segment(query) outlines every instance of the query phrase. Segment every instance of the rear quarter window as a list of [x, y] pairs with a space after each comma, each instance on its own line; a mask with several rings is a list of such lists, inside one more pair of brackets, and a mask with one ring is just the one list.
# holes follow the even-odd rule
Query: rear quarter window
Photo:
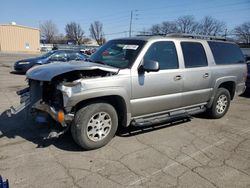
[[233, 64], [244, 63], [244, 57], [238, 45], [232, 43], [228, 43], [218, 42], [208, 41], [208, 43], [210, 47], [214, 57], [216, 65], [217, 64]]

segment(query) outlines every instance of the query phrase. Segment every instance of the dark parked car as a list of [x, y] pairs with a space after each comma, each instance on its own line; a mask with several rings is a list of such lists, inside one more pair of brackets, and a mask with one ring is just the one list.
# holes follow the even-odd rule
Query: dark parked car
[[49, 52], [38, 57], [27, 59], [17, 61], [14, 65], [14, 70], [17, 72], [22, 73], [26, 73], [27, 70], [34, 66], [51, 63], [52, 62], [57, 62], [59, 61], [64, 62], [74, 60], [80, 61], [85, 60], [89, 57], [88, 56], [83, 54], [78, 51], [68, 50], [53, 50]]

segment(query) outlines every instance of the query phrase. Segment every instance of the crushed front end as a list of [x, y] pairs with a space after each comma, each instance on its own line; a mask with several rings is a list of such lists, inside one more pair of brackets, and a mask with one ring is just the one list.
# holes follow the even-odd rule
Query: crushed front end
[[[61, 91], [57, 89], [57, 82], [48, 82], [28, 79], [29, 87], [19, 91], [17, 93], [20, 97], [20, 104], [17, 108], [11, 107], [7, 113], [9, 117], [18, 113], [25, 109], [25, 113], [29, 116], [31, 116], [33, 120], [37, 123], [41, 124], [45, 123], [49, 124], [53, 124], [51, 131], [46, 137], [45, 135], [45, 139], [58, 137], [63, 134], [69, 129], [71, 122], [74, 118], [74, 114], [69, 111], [66, 111], [67, 108], [64, 108], [63, 101], [63, 96]], [[60, 124], [60, 126], [57, 125]]]
[[50, 117], [57, 122], [58, 122], [63, 126], [61, 127], [66, 127], [70, 124], [74, 117], [75, 116], [71, 113], [66, 111], [65, 110], [63, 103], [63, 99], [62, 92], [57, 89], [57, 83], [40, 81], [33, 80], [29, 80], [30, 89], [29, 91], [30, 97], [31, 111], [32, 115], [36, 117], [36, 121], [39, 122], [44, 122], [49, 121], [48, 118]]
[[43, 65], [30, 69], [26, 74], [29, 87], [17, 92], [21, 99], [21, 105], [17, 108], [11, 107], [8, 113], [9, 115], [16, 114], [25, 108], [27, 109], [26, 113], [31, 114], [36, 122], [40, 123], [53, 122], [53, 121], [59, 123], [60, 131], [55, 132], [51, 133], [48, 137], [57, 137], [62, 134], [68, 130], [74, 118], [74, 106], [69, 106], [68, 101], [73, 95], [82, 94], [83, 90], [85, 89], [82, 81], [86, 79], [91, 79], [110, 76], [114, 75], [118, 73], [119, 69], [110, 67], [109, 66], [86, 62], [78, 63], [80, 62], [72, 62], [70, 63], [54, 63], [47, 65]]

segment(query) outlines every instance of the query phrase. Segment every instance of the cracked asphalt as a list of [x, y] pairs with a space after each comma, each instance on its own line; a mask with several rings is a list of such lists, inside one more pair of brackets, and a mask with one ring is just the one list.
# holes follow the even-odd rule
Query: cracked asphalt
[[250, 95], [246, 95], [235, 98], [226, 116], [218, 120], [213, 120], [200, 116], [172, 123], [142, 129], [134, 128], [120, 130], [116, 137], [106, 146], [97, 150], [89, 151], [84, 151], [73, 142], [69, 132], [58, 139], [52, 140], [43, 140], [42, 135], [49, 131], [47, 126], [34, 125], [25, 112], [25, 110], [10, 118], [4, 112], [12, 105], [17, 106], [20, 100], [14, 92], [26, 86], [25, 75], [10, 74], [11, 68], [15, 60], [29, 56], [23, 55], [0, 54], [0, 171], [0, 175], [9, 181], [11, 187], [61, 187], [144, 187], [180, 187], [237, 188], [250, 187]]

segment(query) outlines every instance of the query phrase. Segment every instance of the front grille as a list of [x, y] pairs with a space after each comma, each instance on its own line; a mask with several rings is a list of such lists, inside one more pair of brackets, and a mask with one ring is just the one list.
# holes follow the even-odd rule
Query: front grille
[[33, 80], [29, 80], [29, 82], [30, 90], [29, 88], [30, 94], [30, 98], [31, 106], [35, 103], [42, 98], [42, 87], [40, 81]]
[[32, 105], [42, 98], [42, 101], [55, 108], [56, 110], [64, 108], [63, 107], [63, 97], [61, 91], [57, 90], [55, 84], [54, 84], [50, 82], [42, 82], [34, 80], [29, 80], [30, 90], [30, 97], [31, 105]]
[[62, 109], [63, 107], [63, 97], [61, 91], [57, 90], [55, 85], [49, 82], [44, 82], [43, 87], [42, 97], [43, 101], [50, 105], [51, 106], [52, 106], [57, 110]]

